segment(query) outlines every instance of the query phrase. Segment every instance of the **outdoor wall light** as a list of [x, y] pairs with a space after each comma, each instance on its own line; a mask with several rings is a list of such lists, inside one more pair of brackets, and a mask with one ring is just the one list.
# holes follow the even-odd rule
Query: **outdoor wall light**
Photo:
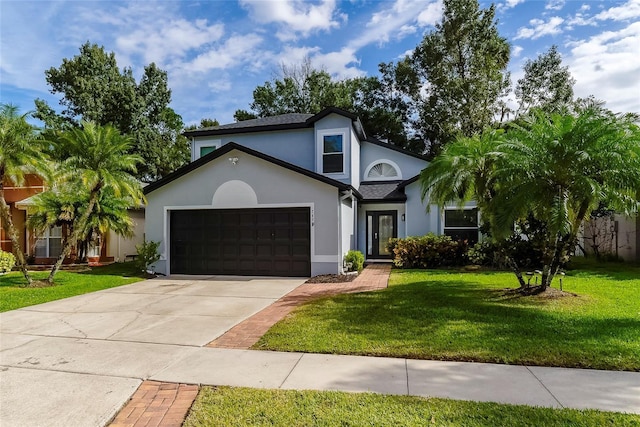
[[401, 216], [401, 221], [404, 222], [406, 217], [405, 216], [404, 212]]
[[227, 159], [234, 165], [238, 165], [237, 164], [239, 160], [238, 157], [231, 157]]

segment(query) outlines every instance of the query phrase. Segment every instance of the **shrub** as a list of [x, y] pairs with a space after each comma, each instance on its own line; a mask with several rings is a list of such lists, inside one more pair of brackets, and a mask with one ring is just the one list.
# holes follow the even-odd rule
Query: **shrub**
[[404, 268], [433, 268], [443, 266], [453, 266], [464, 265], [467, 260], [468, 243], [465, 241], [454, 241], [448, 236], [443, 235], [439, 236], [432, 233], [418, 237], [409, 237], [402, 239], [391, 239], [387, 246], [388, 250], [394, 254], [394, 266]]
[[8, 252], [5, 252], [0, 250], [0, 272], [5, 273], [11, 271], [15, 264], [15, 257], [12, 253]]
[[474, 264], [489, 266], [496, 268], [503, 269], [507, 267], [507, 263], [504, 254], [506, 251], [515, 260], [520, 268], [539, 268], [543, 265], [542, 256], [542, 252], [534, 242], [526, 239], [521, 236], [516, 235], [499, 244], [491, 240], [487, 240], [478, 243], [468, 250], [468, 259]]
[[141, 244], [136, 245], [137, 255], [138, 255], [135, 262], [138, 269], [144, 272], [147, 272], [148, 267], [160, 259], [160, 255], [158, 252], [160, 242], [146, 241]]
[[356, 271], [361, 272], [364, 267], [364, 256], [362, 252], [355, 250], [349, 250], [347, 254], [344, 257], [344, 261], [347, 266], [348, 271]]

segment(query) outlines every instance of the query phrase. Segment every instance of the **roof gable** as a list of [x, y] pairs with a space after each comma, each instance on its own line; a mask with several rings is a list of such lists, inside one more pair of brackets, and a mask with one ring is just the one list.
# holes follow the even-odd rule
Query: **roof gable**
[[148, 185], [143, 189], [144, 194], [148, 194], [214, 160], [227, 154], [233, 150], [237, 150], [295, 172], [333, 186], [341, 190], [353, 190], [357, 197], [361, 196], [352, 186], [316, 173], [273, 157], [267, 155], [244, 146], [231, 142], [191, 163], [186, 165], [163, 178]]

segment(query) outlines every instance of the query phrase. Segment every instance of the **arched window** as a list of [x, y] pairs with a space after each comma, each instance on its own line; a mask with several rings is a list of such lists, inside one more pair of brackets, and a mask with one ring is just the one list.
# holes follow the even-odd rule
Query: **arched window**
[[372, 163], [366, 168], [364, 176], [364, 180], [397, 180], [402, 179], [401, 173], [397, 164], [389, 160], [379, 160]]

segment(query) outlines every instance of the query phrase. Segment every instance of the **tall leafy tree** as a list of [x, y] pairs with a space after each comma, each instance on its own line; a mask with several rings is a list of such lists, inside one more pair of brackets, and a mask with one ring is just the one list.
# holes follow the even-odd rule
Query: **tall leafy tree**
[[202, 118], [199, 124], [198, 125], [194, 124], [185, 127], [185, 130], [189, 131], [190, 130], [202, 129], [205, 128], [219, 126], [220, 124], [217, 120], [217, 119], [206, 118]]
[[25, 257], [21, 247], [17, 230], [13, 222], [9, 206], [5, 198], [4, 185], [10, 183], [17, 185], [23, 185], [26, 174], [41, 171], [45, 164], [45, 160], [36, 137], [35, 128], [26, 121], [27, 114], [19, 115], [17, 106], [2, 104], [0, 108], [0, 217], [4, 229], [12, 243], [13, 252], [16, 258], [18, 266], [22, 272], [28, 284], [32, 285], [32, 280], [27, 270]]
[[146, 66], [138, 84], [130, 68], [120, 69], [117, 65], [115, 54], [106, 52], [104, 47], [87, 42], [81, 46], [79, 54], [70, 59], [64, 59], [58, 68], [52, 67], [44, 72], [53, 94], [62, 94], [60, 105], [64, 108], [59, 115], [43, 100], [37, 99], [35, 116], [44, 122], [47, 128], [58, 130], [79, 126], [81, 120], [91, 121], [99, 125], [112, 125], [121, 132], [133, 137], [132, 152], [140, 155], [145, 161], [137, 173], [138, 178], [144, 181], [152, 181], [169, 173], [189, 160], [188, 141], [180, 134], [183, 126], [182, 119], [169, 107], [171, 92], [167, 85], [167, 73], [152, 63]]
[[515, 116], [520, 116], [535, 108], [539, 108], [549, 112], [560, 113], [569, 111], [573, 102], [575, 79], [572, 76], [567, 66], [562, 67], [562, 58], [555, 45], [546, 52], [540, 55], [534, 60], [527, 60], [523, 67], [524, 76], [518, 80], [514, 91], [518, 102], [518, 108]]
[[140, 183], [134, 176], [137, 166], [141, 161], [140, 156], [128, 153], [131, 147], [131, 138], [123, 135], [111, 125], [99, 126], [91, 122], [82, 122], [80, 127], [61, 132], [52, 143], [59, 147], [59, 152], [66, 152], [66, 159], [60, 163], [57, 173], [56, 186], [68, 190], [75, 190], [77, 194], [85, 194], [84, 207], [80, 216], [76, 211], [72, 219], [72, 231], [64, 241], [62, 250], [47, 280], [51, 284], [64, 259], [69, 255], [72, 245], [83, 239], [90, 227], [90, 220], [100, 206], [99, 201], [106, 194], [111, 194], [115, 197], [129, 199], [133, 205], [138, 205], [143, 199]]
[[300, 113], [315, 114], [327, 107], [334, 106], [357, 114], [361, 119], [365, 128], [369, 134], [399, 146], [406, 146], [408, 140], [405, 125], [409, 116], [405, 105], [398, 101], [402, 99], [395, 87], [395, 82], [391, 79], [382, 79], [375, 77], [366, 77], [338, 80], [322, 69], [313, 68], [308, 58], [300, 64], [289, 66], [282, 66], [279, 75], [254, 90], [251, 111], [237, 110], [233, 117], [239, 121], [289, 113]]
[[[520, 122], [511, 124], [504, 141], [495, 141], [490, 130], [481, 137], [464, 138], [448, 146], [421, 174], [423, 192], [438, 203], [476, 199], [484, 220], [490, 223], [492, 236], [504, 240], [513, 235], [515, 223], [536, 224], [535, 235], [541, 246], [543, 264], [541, 290], [549, 286], [561, 266], [568, 261], [577, 243], [578, 230], [597, 206], [605, 205], [625, 214], [637, 213], [639, 205], [640, 171], [640, 129], [635, 115], [616, 115], [599, 107], [586, 108], [575, 115], [551, 113], [537, 110]], [[487, 147], [482, 144], [482, 139], [487, 139]], [[525, 283], [519, 275], [521, 287]]]
[[426, 142], [425, 152], [435, 156], [443, 145], [455, 138], [458, 134], [469, 137], [480, 132], [494, 122], [502, 107], [501, 99], [508, 91], [510, 86], [509, 75], [506, 69], [509, 61], [510, 49], [508, 41], [499, 34], [495, 17], [495, 5], [482, 10], [477, 0], [444, 0], [444, 14], [441, 22], [437, 24], [435, 30], [427, 34], [413, 52], [412, 56], [396, 64], [403, 69], [397, 72], [402, 78], [401, 84], [413, 100], [418, 117], [414, 125], [416, 130]]

